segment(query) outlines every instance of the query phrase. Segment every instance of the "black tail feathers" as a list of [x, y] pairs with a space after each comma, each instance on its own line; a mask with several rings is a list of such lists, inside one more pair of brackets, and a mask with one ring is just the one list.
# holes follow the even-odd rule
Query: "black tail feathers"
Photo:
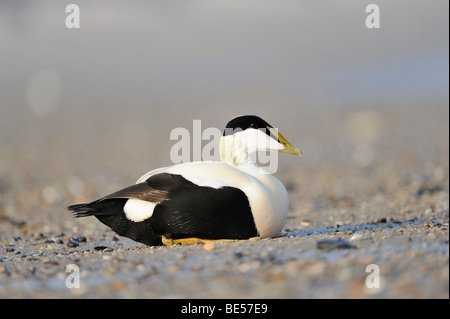
[[[74, 213], [74, 217], [78, 218], [82, 217], [93, 216], [99, 217], [100, 216], [105, 216], [115, 214], [117, 209], [110, 209], [115, 207], [115, 203], [116, 205], [118, 200], [98, 200], [90, 203], [77, 204], [69, 206], [68, 209]], [[122, 201], [124, 200], [119, 200]]]
[[95, 209], [94, 209], [88, 206], [91, 204], [87, 203], [82, 203], [84, 204], [77, 204], [69, 206], [68, 209], [69, 210], [73, 213], [74, 213], [74, 217], [78, 218], [83, 217], [85, 217], [95, 215]]

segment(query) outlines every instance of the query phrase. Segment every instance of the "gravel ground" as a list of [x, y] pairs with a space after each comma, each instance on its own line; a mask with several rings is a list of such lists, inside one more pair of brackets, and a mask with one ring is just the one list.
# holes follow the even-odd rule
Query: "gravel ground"
[[[289, 191], [291, 203], [287, 224], [281, 236], [276, 238], [190, 246], [148, 247], [117, 235], [93, 218], [75, 219], [64, 209], [69, 204], [92, 200], [134, 182], [140, 175], [161, 164], [162, 160], [149, 161], [152, 151], [128, 152], [140, 134], [116, 125], [105, 125], [101, 132], [95, 134], [88, 122], [82, 129], [75, 126], [76, 120], [60, 120], [61, 115], [1, 127], [0, 202], [0, 298], [390, 298], [449, 298], [449, 189], [448, 102], [434, 106], [371, 110], [336, 110], [332, 112], [311, 112], [305, 115], [302, 128], [289, 127], [281, 132], [305, 152], [303, 159], [281, 159], [278, 175]], [[72, 279], [79, 269], [79, 288], [68, 288], [66, 284], [77, 284]], [[366, 284], [377, 284], [372, 278], [379, 270], [379, 287], [369, 288]], [[123, 117], [113, 114], [108, 121], [117, 124]], [[159, 137], [169, 140], [168, 134], [152, 135], [149, 127], [148, 138]], [[115, 143], [115, 148], [108, 148], [107, 140]], [[376, 271], [366, 269], [368, 265], [376, 265]]]

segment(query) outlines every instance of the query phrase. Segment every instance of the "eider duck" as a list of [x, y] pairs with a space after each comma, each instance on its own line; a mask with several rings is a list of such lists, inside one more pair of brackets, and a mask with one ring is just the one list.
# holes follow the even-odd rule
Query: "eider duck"
[[247, 239], [254, 237], [266, 238], [276, 236], [284, 227], [288, 212], [289, 201], [287, 191], [280, 181], [260, 167], [250, 155], [260, 150], [273, 150], [302, 156], [301, 151], [292, 145], [266, 121], [255, 115], [245, 115], [234, 118], [227, 124], [220, 141], [220, 151], [221, 161], [202, 161], [182, 163], [150, 171], [138, 179], [136, 184], [125, 188], [90, 203], [72, 205], [67, 208], [77, 217], [95, 216], [98, 220], [120, 235], [150, 246], [160, 245], [187, 244], [202, 242]]

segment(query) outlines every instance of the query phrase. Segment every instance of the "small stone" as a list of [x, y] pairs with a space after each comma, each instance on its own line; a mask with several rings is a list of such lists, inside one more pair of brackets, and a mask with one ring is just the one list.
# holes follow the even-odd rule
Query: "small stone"
[[33, 239], [37, 240], [45, 238], [44, 237], [44, 235], [42, 233], [38, 232], [33, 234]]
[[243, 256], [249, 256], [251, 253], [251, 251], [249, 250], [245, 250], [242, 252]]
[[243, 263], [239, 265], [238, 268], [241, 273], [245, 273], [249, 271], [250, 269], [251, 268], [249, 263]]
[[300, 226], [303, 227], [307, 227], [311, 225], [311, 221], [308, 219], [304, 219], [300, 221]]
[[97, 251], [108, 252], [115, 250], [109, 247], [105, 246], [103, 246], [100, 245], [93, 248]]
[[385, 217], [380, 217], [374, 221], [376, 222], [374, 223], [385, 223], [387, 222], [387, 218]]
[[357, 247], [351, 243], [340, 238], [336, 240], [331, 239], [327, 239], [319, 240], [317, 243], [317, 248], [320, 249], [328, 250], [339, 249], [354, 249]]
[[210, 251], [215, 249], [215, 245], [211, 243], [206, 243], [203, 248], [205, 251]]
[[86, 242], [87, 240], [85, 236], [79, 236], [73, 239], [77, 240], [75, 241], [82, 242]]
[[340, 220], [337, 220], [335, 223], [335, 227], [341, 227], [345, 225], [344, 221]]
[[365, 237], [361, 234], [359, 233], [355, 233], [357, 234], [352, 235], [349, 240], [352, 241], [356, 241], [361, 240]]
[[79, 242], [75, 239], [73, 238], [69, 238], [68, 242], [66, 244], [67, 247], [77, 247], [79, 246]]
[[235, 252], [234, 255], [235, 258], [239, 259], [243, 257], [243, 253], [241, 252]]
[[140, 272], [145, 272], [147, 269], [144, 265], [143, 263], [138, 263], [136, 266], [136, 270]]
[[309, 265], [304, 271], [309, 275], [318, 275], [323, 274], [326, 268], [326, 264], [323, 262], [319, 262]]
[[116, 255], [116, 260], [121, 261], [125, 261], [126, 260], [124, 256], [122, 255], [118, 255], [117, 257]]

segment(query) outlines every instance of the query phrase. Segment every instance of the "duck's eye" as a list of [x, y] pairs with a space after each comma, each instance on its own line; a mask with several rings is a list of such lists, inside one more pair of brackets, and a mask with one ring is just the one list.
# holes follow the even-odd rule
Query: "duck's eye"
[[257, 129], [258, 128], [257, 124], [253, 123], [252, 124], [251, 122], [250, 127], [253, 128]]

